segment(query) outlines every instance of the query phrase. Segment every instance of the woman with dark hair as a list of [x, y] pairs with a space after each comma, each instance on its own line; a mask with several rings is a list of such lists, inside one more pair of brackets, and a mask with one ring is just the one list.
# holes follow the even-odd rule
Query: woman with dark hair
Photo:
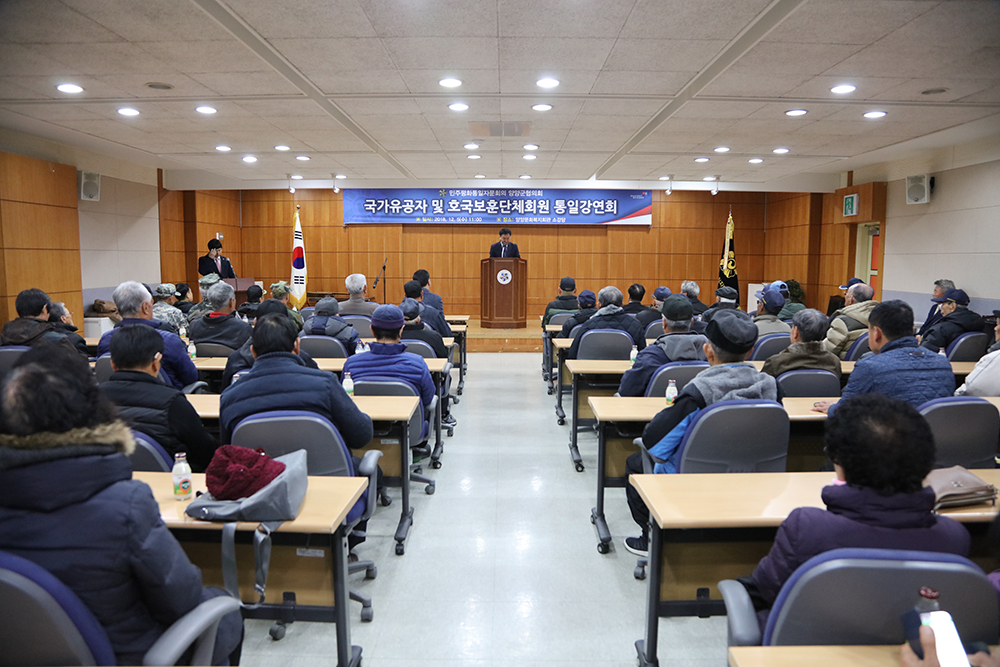
[[[47, 344], [32, 348], [20, 357], [0, 390], [0, 549], [35, 562], [68, 586], [94, 614], [107, 634], [119, 664], [141, 664], [144, 654], [170, 625], [207, 598], [227, 594], [221, 589], [202, 589], [200, 569], [193, 565], [161, 519], [159, 507], [148, 485], [132, 479], [132, 467], [127, 455], [136, 447], [129, 428], [117, 418], [114, 407], [99, 391], [87, 361], [67, 347]], [[221, 619], [213, 658], [216, 665], [228, 659], [238, 661], [242, 635], [242, 621], [237, 611]]]
[[805, 294], [799, 282], [792, 279], [783, 283], [787, 289], [782, 290], [782, 295], [786, 297], [786, 302], [782, 309], [778, 314], [779, 320], [786, 320], [790, 319], [798, 312], [806, 308], [805, 299]]
[[193, 294], [191, 288], [187, 283], [177, 283], [175, 286], [175, 294], [179, 300], [173, 305], [186, 315], [195, 304], [192, 302]]

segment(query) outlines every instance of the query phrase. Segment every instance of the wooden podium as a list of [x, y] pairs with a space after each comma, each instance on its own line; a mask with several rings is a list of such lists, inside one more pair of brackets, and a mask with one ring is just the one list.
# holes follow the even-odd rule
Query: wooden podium
[[233, 287], [236, 294], [236, 298], [237, 306], [247, 301], [246, 290], [251, 286], [255, 284], [255, 278], [236, 278], [234, 279], [223, 279], [222, 281]]
[[519, 258], [491, 258], [481, 260], [481, 324], [482, 328], [501, 329], [525, 328], [527, 324], [527, 281], [526, 260]]

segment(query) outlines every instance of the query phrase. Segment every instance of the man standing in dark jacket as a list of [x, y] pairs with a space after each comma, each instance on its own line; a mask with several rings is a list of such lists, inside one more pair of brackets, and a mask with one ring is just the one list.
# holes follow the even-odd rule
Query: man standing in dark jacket
[[703, 347], [709, 341], [705, 336], [691, 331], [691, 326], [693, 319], [693, 308], [689, 300], [682, 295], [672, 295], [666, 298], [662, 306], [662, 316], [665, 333], [639, 353], [632, 368], [623, 375], [619, 389], [620, 396], [643, 396], [650, 381], [657, 370], [666, 363], [678, 361], [705, 361], [706, 357]]
[[968, 308], [970, 299], [965, 291], [960, 289], [949, 289], [940, 297], [931, 300], [940, 305], [941, 319], [927, 330], [926, 334], [920, 339], [921, 346], [935, 351], [945, 348], [961, 335], [969, 332], [984, 333], [988, 331], [981, 316]]
[[423, 291], [419, 282], [415, 280], [411, 280], [404, 284], [404, 292], [405, 298], [410, 298], [420, 303], [421, 307], [421, 319], [423, 323], [435, 330], [443, 337], [452, 337], [453, 334], [442, 312], [431, 306], [423, 303]]
[[235, 312], [235, 290], [229, 283], [219, 282], [209, 289], [206, 300], [211, 309], [209, 313], [192, 321], [189, 328], [189, 339], [196, 343], [213, 343], [227, 346], [236, 351], [251, 337], [252, 329], [248, 323], [242, 321]]
[[569, 338], [573, 329], [577, 326], [582, 324], [597, 312], [596, 303], [596, 296], [594, 292], [590, 290], [582, 290], [577, 299], [579, 310], [564, 322], [561, 331], [555, 336], [559, 338]]
[[158, 378], [164, 345], [161, 336], [151, 327], [133, 326], [122, 329], [112, 338], [110, 347], [113, 372], [109, 380], [100, 386], [101, 391], [118, 407], [121, 418], [132, 428], [147, 435], [159, 444], [173, 457], [177, 452], [185, 452], [193, 471], [200, 472], [205, 470], [220, 443], [206, 430], [199, 415], [183, 393], [162, 383]]
[[76, 341], [68, 338], [68, 331], [59, 328], [57, 324], [49, 321], [51, 302], [47, 294], [40, 289], [32, 288], [20, 292], [15, 300], [15, 309], [19, 317], [5, 324], [0, 332], [0, 346], [12, 345], [23, 346], [33, 346], [43, 341], [55, 343], [69, 344], [84, 355], [88, 355], [86, 344], [84, 340]]
[[576, 293], [575, 295], [576, 285], [575, 280], [568, 276], [561, 279], [560, 284], [560, 293], [555, 300], [548, 302], [543, 316], [542, 323], [543, 330], [554, 314], [568, 312], [576, 312], [579, 308]]
[[334, 297], [325, 297], [316, 304], [313, 315], [305, 321], [299, 336], [314, 335], [328, 336], [339, 340], [345, 348], [348, 356], [354, 354], [358, 345], [362, 341], [359, 332], [342, 318], [338, 316], [339, 304]]
[[567, 354], [567, 358], [576, 359], [579, 349], [580, 343], [585, 333], [592, 330], [619, 330], [628, 334], [639, 351], [645, 348], [645, 338], [638, 322], [634, 317], [625, 313], [621, 305], [623, 296], [620, 290], [612, 286], [607, 286], [598, 293], [598, 300], [601, 307], [592, 317], [583, 323]]

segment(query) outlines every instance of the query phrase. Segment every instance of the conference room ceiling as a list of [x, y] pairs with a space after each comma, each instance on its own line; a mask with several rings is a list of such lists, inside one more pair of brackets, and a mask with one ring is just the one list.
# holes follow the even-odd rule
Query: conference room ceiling
[[[172, 170], [199, 170], [247, 187], [297, 174], [315, 180], [342, 173], [350, 180], [509, 178], [639, 180], [699, 181], [718, 174], [722, 181], [761, 184], [804, 173], [840, 173], [846, 158], [863, 165], [868, 153], [982, 119], [1000, 120], [1000, 3], [990, 0], [299, 0], [3, 0], [0, 4], [0, 126]], [[857, 89], [845, 96], [831, 93], [832, 86], [850, 83]], [[78, 95], [55, 90], [63, 82], [83, 87]], [[448, 76], [462, 80], [458, 88], [444, 88], [438, 82]], [[560, 83], [546, 90], [535, 83], [545, 76]], [[203, 104], [218, 110], [209, 116], [194, 111]], [[139, 110], [139, 116], [121, 116], [123, 106]], [[863, 117], [869, 111], [887, 112], [880, 120]], [[148, 88], [153, 81], [171, 85], [166, 91]], [[455, 101], [469, 105], [466, 111], [448, 109]], [[805, 116], [785, 116], [790, 109], [805, 109]]]

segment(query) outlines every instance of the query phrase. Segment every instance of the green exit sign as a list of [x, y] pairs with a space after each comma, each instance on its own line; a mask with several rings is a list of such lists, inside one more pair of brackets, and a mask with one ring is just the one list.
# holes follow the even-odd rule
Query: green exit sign
[[852, 194], [844, 196], [843, 207], [843, 217], [849, 217], [858, 215], [858, 208], [859, 194]]

